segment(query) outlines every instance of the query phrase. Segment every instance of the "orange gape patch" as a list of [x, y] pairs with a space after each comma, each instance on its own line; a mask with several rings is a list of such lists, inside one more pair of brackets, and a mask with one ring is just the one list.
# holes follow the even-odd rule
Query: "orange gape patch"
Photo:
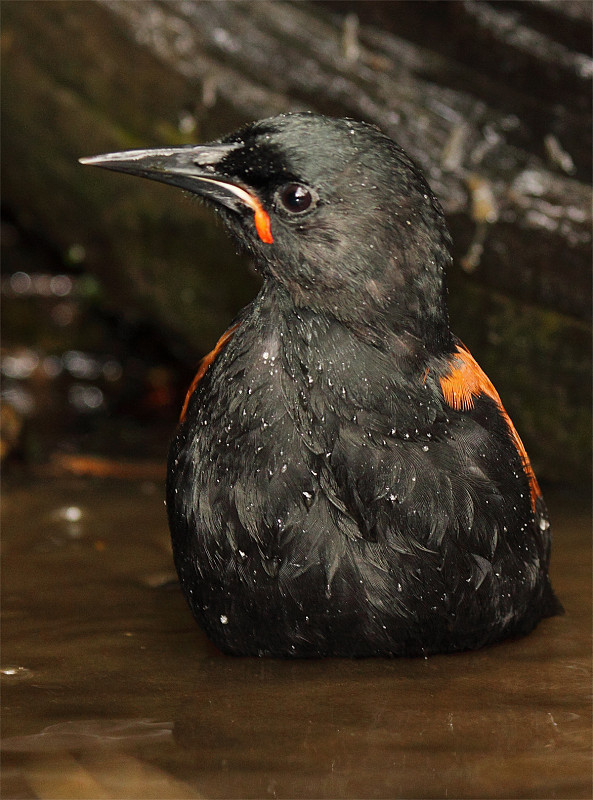
[[270, 218], [266, 211], [258, 204], [255, 208], [254, 220], [256, 229], [259, 236], [262, 241], [269, 244], [274, 242], [271, 230]]
[[198, 370], [187, 392], [179, 420], [180, 423], [184, 422], [186, 415], [190, 399], [198, 384], [218, 354], [231, 338], [238, 325], [238, 323], [225, 332], [218, 341], [213, 350], [206, 355], [200, 362]]
[[440, 378], [441, 387], [445, 401], [453, 408], [457, 410], [467, 410], [474, 407], [474, 398], [482, 394], [488, 396], [495, 402], [507, 424], [514, 443], [521, 458], [524, 471], [529, 481], [532, 508], [535, 512], [536, 499], [541, 496], [541, 491], [524, 446], [508, 414], [503, 406], [499, 395], [492, 383], [468, 350], [462, 346], [457, 346], [457, 354], [452, 361], [450, 373]]

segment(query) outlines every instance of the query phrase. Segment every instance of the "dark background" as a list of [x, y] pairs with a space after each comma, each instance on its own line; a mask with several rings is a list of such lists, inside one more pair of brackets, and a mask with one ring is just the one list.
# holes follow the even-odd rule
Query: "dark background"
[[123, 149], [210, 140], [248, 120], [290, 110], [308, 109], [374, 121], [403, 145], [420, 164], [444, 206], [455, 243], [455, 265], [449, 276], [451, 316], [456, 333], [467, 343], [495, 383], [526, 444], [539, 476], [550, 482], [589, 485], [591, 466], [591, 290], [591, 5], [586, 2], [425, 2], [221, 3], [22, 2], [2, 2], [2, 456], [9, 476], [37, 469], [91, 472], [153, 469], [159, 475], [183, 396], [198, 361], [257, 289], [258, 280], [210, 213], [177, 190], [79, 166], [78, 156]]

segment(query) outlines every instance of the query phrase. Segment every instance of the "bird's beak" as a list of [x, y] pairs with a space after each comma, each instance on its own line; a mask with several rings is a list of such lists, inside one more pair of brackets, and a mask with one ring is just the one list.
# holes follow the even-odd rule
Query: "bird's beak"
[[253, 211], [256, 230], [261, 240], [267, 243], [273, 242], [269, 217], [260, 200], [254, 192], [229, 178], [220, 167], [223, 160], [229, 153], [242, 146], [238, 143], [232, 143], [137, 150], [112, 153], [78, 159], [80, 163], [126, 173], [173, 185], [189, 191], [235, 211], [241, 211], [247, 207]]

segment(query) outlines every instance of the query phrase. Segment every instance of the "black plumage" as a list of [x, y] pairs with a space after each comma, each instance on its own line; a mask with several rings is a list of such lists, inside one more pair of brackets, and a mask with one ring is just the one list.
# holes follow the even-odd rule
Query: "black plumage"
[[369, 124], [297, 113], [257, 122], [211, 145], [111, 154], [84, 161], [182, 186], [210, 201], [252, 258], [264, 279], [262, 289], [203, 363], [188, 397], [168, 461], [167, 503], [176, 567], [191, 609], [212, 640], [226, 653], [283, 656], [417, 655], [474, 648], [531, 630], [542, 617], [560, 610], [549, 583], [550, 528], [543, 499], [520, 440], [493, 386], [449, 329], [443, 274], [450, 263], [449, 238], [440, 206], [416, 166], [394, 142]]

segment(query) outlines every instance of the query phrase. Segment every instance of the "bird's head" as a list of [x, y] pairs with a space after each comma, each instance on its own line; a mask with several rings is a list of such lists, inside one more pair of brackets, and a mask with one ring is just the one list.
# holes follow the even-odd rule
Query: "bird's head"
[[449, 261], [449, 237], [439, 204], [416, 166], [399, 146], [373, 126], [348, 119], [337, 119], [306, 113], [284, 115], [256, 122], [211, 144], [113, 153], [80, 160], [87, 163], [175, 185], [202, 197], [218, 211], [233, 234], [254, 257], [256, 267], [266, 279], [282, 284], [296, 305], [332, 315], [343, 322], [405, 330], [437, 345], [449, 337], [444, 290], [444, 271]]

